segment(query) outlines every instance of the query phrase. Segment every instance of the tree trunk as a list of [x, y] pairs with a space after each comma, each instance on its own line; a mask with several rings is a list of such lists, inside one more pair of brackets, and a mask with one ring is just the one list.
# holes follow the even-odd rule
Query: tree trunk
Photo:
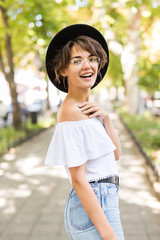
[[8, 76], [6, 80], [7, 80], [9, 84], [10, 92], [12, 100], [13, 112], [13, 125], [16, 130], [20, 130], [22, 128], [21, 113], [19, 107], [19, 105], [17, 99], [18, 95], [17, 94], [16, 87], [16, 83], [14, 81], [14, 74], [10, 75], [11, 76]]
[[47, 93], [47, 110], [50, 110], [49, 95], [49, 87], [48, 82], [47, 80], [47, 85], [46, 89]]
[[2, 55], [1, 48], [0, 51], [0, 67], [4, 75], [6, 80], [9, 84], [10, 92], [12, 100], [13, 110], [13, 125], [16, 130], [22, 129], [21, 128], [22, 126], [21, 115], [17, 98], [17, 95], [16, 84], [14, 80], [14, 70], [13, 57], [11, 41], [11, 37], [9, 33], [9, 29], [8, 18], [6, 13], [6, 9], [4, 7], [0, 6], [0, 10], [2, 14], [2, 16], [6, 31], [5, 34], [5, 48], [7, 63], [8, 63], [5, 67], [4, 61]]
[[137, 12], [133, 12], [131, 11], [128, 28], [127, 32], [128, 38], [128, 43], [124, 49], [123, 53], [122, 54], [121, 61], [124, 74], [125, 84], [126, 82], [126, 95], [129, 112], [132, 114], [137, 114], [139, 111], [139, 105], [140, 93], [138, 85], [137, 85], [139, 77], [138, 74], [139, 69], [138, 68], [137, 61], [140, 54], [140, 35], [139, 30], [140, 26], [141, 14], [140, 10], [137, 10]]

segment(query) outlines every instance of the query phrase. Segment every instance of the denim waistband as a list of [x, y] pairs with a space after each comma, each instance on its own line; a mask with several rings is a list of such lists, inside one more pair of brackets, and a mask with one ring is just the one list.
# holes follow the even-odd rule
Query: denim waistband
[[112, 183], [119, 186], [119, 176], [115, 175], [108, 177], [103, 179], [91, 181], [88, 183]]

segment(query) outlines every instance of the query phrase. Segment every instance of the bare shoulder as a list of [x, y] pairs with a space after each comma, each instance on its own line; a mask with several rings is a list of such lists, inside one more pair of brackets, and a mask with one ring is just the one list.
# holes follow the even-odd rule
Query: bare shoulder
[[64, 101], [58, 110], [57, 115], [57, 123], [63, 122], [66, 121], [76, 121], [88, 119], [88, 117], [82, 113], [79, 107], [78, 108], [78, 103], [75, 103], [67, 101], [65, 103]]

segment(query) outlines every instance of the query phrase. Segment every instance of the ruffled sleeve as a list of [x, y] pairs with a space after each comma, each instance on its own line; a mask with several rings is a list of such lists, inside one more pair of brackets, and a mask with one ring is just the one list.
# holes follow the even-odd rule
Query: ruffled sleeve
[[105, 129], [101, 121], [97, 117], [92, 119], [83, 120], [77, 121], [73, 121], [63, 122], [56, 125], [55, 131], [50, 143], [46, 157], [45, 164], [52, 165], [63, 165], [68, 167], [74, 167], [79, 166], [87, 162], [88, 160], [92, 160], [109, 153], [113, 152], [116, 148], [112, 142]]

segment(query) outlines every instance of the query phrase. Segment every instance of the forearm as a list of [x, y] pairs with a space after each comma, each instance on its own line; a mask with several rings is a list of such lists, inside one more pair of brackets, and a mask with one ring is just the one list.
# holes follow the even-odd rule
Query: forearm
[[74, 182], [72, 183], [75, 190], [81, 202], [81, 203], [87, 214], [93, 223], [103, 239], [107, 239], [109, 240], [114, 234], [113, 230], [107, 220], [102, 209], [98, 200], [93, 190], [87, 180], [81, 179], [81, 182]]
[[107, 133], [111, 139], [114, 144], [116, 148], [116, 150], [114, 152], [116, 161], [117, 160], [119, 160], [121, 153], [121, 147], [119, 139], [117, 135], [110, 119], [109, 116], [107, 116], [103, 119], [104, 123], [104, 126], [107, 132]]

